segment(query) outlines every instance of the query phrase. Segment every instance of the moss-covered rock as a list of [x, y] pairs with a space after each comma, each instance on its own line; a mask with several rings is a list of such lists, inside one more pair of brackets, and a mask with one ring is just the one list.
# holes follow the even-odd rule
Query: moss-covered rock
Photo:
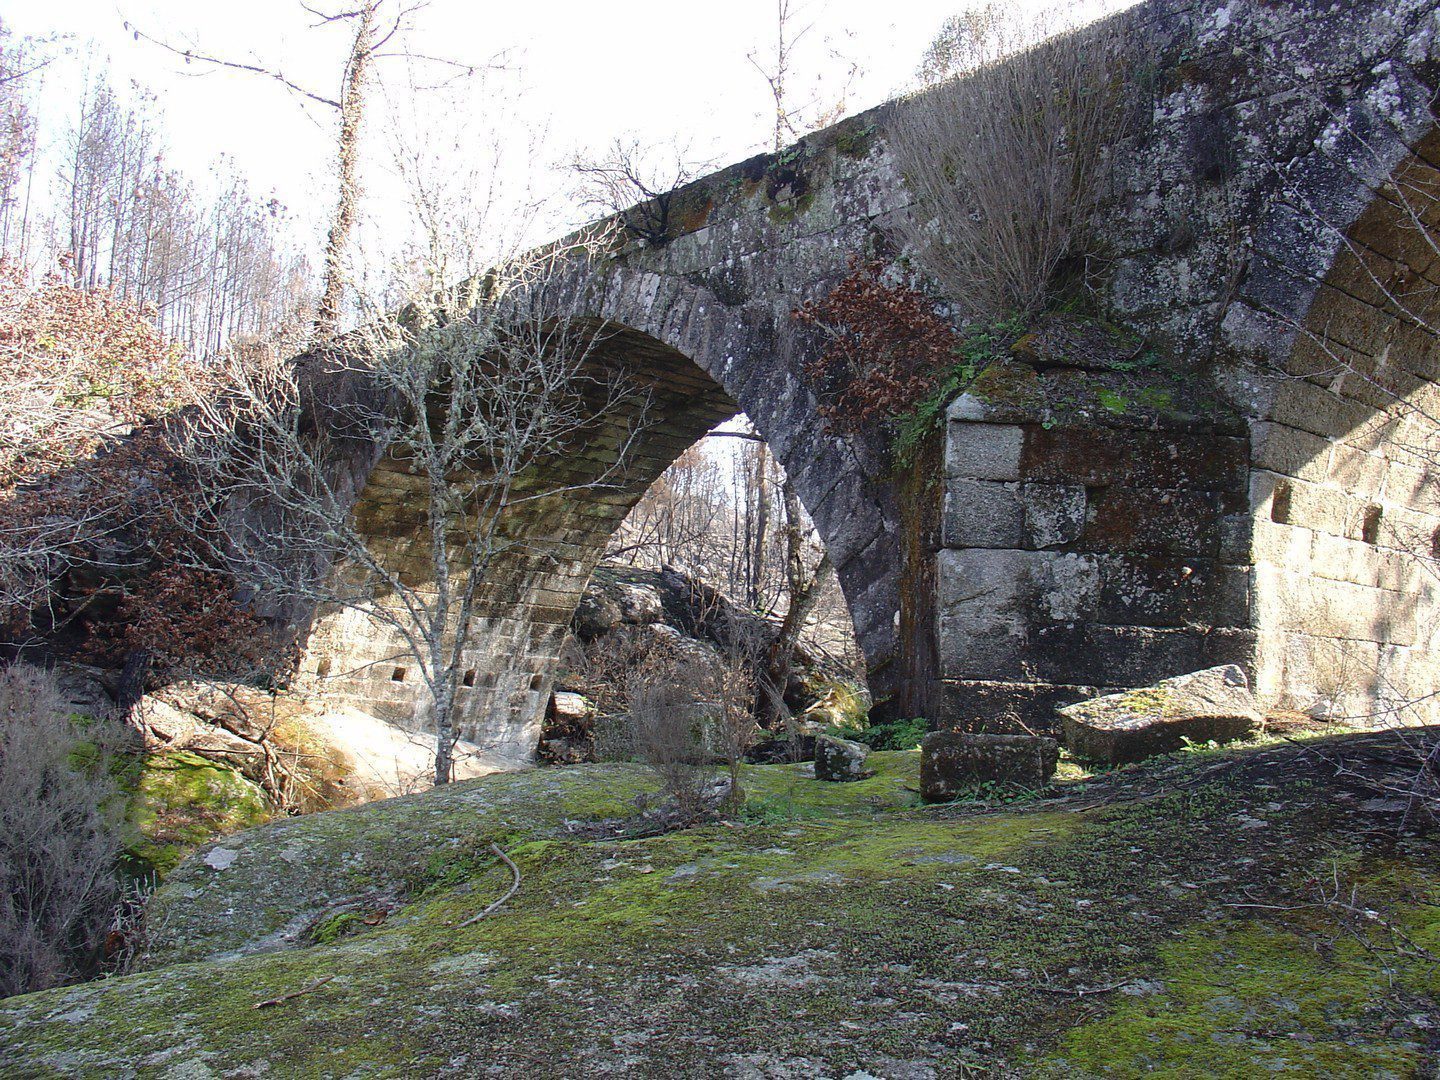
[[[217, 958], [0, 1002], [0, 1051], [29, 1075], [225, 1075], [392, 1076], [430, 1075], [903, 1076], [1252, 1076], [1285, 1069], [1296, 1075], [1410, 1076], [1422, 1059], [1440, 991], [1428, 953], [1440, 948], [1440, 864], [1435, 837], [1404, 836], [1304, 753], [1289, 748], [1152, 762], [1020, 808], [915, 807], [916, 754], [873, 754], [876, 776], [850, 785], [821, 784], [796, 766], [756, 766], [743, 779], [752, 799], [743, 818], [646, 839], [581, 841], [564, 822], [612, 815], [651, 783], [640, 770], [606, 765], [490, 777], [430, 794], [268, 825], [199, 852], [168, 883], [158, 921], [198, 932], [225, 913], [237, 920], [189, 952]], [[316, 922], [301, 947], [240, 955], [269, 924], [248, 914], [278, 904], [275, 924], [339, 891], [353, 901]], [[490, 917], [465, 925], [509, 888], [512, 873], [486, 847], [498, 839], [522, 874], [519, 892]], [[390, 902], [352, 902], [385, 882], [399, 885]], [[1362, 914], [1325, 903], [1338, 894]]]
[[133, 780], [134, 788], [127, 811], [128, 838], [126, 854], [162, 876], [172, 871], [185, 856], [216, 837], [261, 824], [271, 817], [270, 805], [262, 790], [232, 767], [184, 750], [149, 755], [141, 763]]

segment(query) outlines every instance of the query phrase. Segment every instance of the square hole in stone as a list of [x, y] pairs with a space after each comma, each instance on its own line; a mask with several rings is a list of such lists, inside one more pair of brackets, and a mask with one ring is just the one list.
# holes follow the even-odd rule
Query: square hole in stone
[[1362, 524], [1362, 540], [1369, 544], [1375, 545], [1378, 541], [1383, 511], [1381, 507], [1372, 505], [1366, 508]]

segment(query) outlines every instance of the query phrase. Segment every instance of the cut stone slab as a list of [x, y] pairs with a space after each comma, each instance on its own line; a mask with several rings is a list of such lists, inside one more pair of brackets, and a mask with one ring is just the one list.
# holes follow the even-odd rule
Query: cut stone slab
[[1044, 787], [1053, 775], [1058, 761], [1059, 745], [1055, 739], [1042, 736], [932, 732], [921, 741], [920, 784], [922, 800], [933, 803], [954, 801], [965, 789], [987, 782], [1005, 784], [1032, 790]]
[[1221, 743], [1248, 736], [1260, 726], [1262, 718], [1243, 670], [1238, 665], [1223, 665], [1160, 681], [1148, 687], [1107, 695], [1060, 709], [1065, 744], [1076, 757], [1113, 764], [1132, 762], [1182, 748], [1186, 741]]
[[815, 739], [815, 775], [819, 780], [844, 782], [860, 780], [866, 777], [865, 765], [870, 749], [859, 742], [821, 735]]

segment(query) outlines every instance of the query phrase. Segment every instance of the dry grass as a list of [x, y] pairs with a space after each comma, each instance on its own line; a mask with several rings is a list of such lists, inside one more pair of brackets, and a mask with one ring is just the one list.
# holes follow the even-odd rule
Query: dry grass
[[1019, 24], [990, 7], [953, 26], [933, 45], [925, 66], [930, 78], [949, 77], [909, 100], [897, 111], [889, 142], [917, 205], [913, 222], [900, 230], [914, 257], [969, 320], [989, 320], [1013, 312], [1031, 314], [1044, 306], [1061, 262], [1085, 253], [1104, 151], [1123, 134], [1120, 53], [1115, 35], [1094, 29], [1045, 37], [1048, 27]]

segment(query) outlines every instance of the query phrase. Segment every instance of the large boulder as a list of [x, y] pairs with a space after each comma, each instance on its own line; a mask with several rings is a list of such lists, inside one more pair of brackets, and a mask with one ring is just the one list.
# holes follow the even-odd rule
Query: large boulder
[[1251, 735], [1263, 721], [1243, 670], [1235, 665], [1224, 665], [1161, 681], [1151, 686], [1092, 699], [1060, 709], [1065, 744], [1076, 757], [1113, 764], [1131, 762], [1182, 748], [1188, 742], [1225, 742]]
[[865, 768], [870, 749], [859, 742], [822, 735], [815, 739], [815, 775], [819, 780], [847, 782], [863, 779], [868, 775]]
[[1059, 746], [1055, 739], [1043, 736], [932, 732], [921, 741], [920, 785], [922, 798], [931, 803], [952, 801], [965, 791], [987, 782], [1031, 790], [1043, 788], [1053, 775], [1058, 762]]

